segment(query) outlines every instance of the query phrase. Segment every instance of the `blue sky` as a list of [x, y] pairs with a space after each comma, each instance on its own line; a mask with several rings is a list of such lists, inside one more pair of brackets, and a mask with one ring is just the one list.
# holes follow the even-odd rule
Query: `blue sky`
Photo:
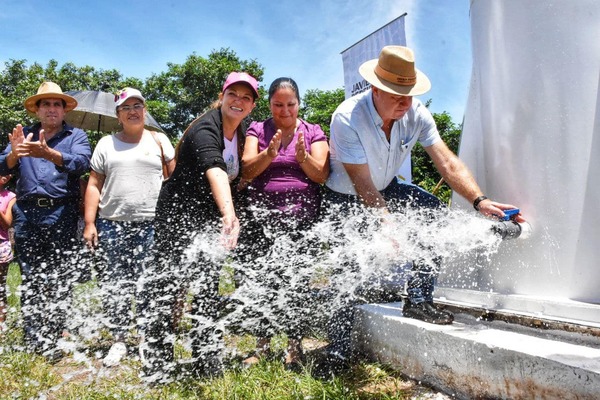
[[168, 62], [181, 64], [191, 53], [206, 57], [213, 49], [229, 47], [243, 59], [256, 59], [265, 69], [263, 86], [280, 76], [291, 76], [297, 81], [302, 92], [308, 89], [328, 90], [343, 87], [343, 67], [340, 52], [405, 12], [407, 45], [415, 50], [416, 66], [427, 74], [432, 82], [432, 90], [420, 98], [424, 101], [432, 98], [432, 112], [448, 111], [456, 122], [461, 122], [467, 98], [471, 67], [469, 0], [407, 0], [237, 1], [187, 1], [124, 0], [117, 2], [0, 0], [0, 61], [2, 68], [8, 59], [26, 59], [30, 66], [34, 61], [44, 65], [52, 58], [60, 64], [71, 62], [79, 66], [90, 65], [100, 69], [118, 69], [124, 76], [144, 79], [155, 73], [166, 71]]

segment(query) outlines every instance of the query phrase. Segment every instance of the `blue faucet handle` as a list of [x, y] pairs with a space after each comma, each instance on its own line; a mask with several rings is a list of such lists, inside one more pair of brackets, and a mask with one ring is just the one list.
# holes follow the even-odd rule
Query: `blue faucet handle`
[[505, 215], [502, 219], [502, 220], [506, 221], [514, 218], [520, 211], [520, 209], [518, 208], [513, 209], [503, 210], [503, 211]]

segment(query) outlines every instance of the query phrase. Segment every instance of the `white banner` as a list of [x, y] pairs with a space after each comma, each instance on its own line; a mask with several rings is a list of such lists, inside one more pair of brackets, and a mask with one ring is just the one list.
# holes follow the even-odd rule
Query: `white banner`
[[345, 94], [347, 98], [369, 89], [369, 83], [362, 78], [358, 71], [360, 65], [366, 61], [377, 58], [382, 48], [387, 45], [397, 45], [406, 46], [405, 28], [404, 21], [405, 13], [348, 48], [341, 53], [343, 61]]
[[[378, 58], [382, 48], [387, 45], [397, 45], [406, 46], [405, 26], [404, 21], [405, 13], [364, 38], [342, 52], [344, 73], [345, 97], [348, 98], [369, 89], [370, 85], [367, 81], [362, 78], [358, 71], [361, 64], [368, 60]], [[412, 180], [411, 161], [409, 156], [401, 167], [398, 173], [400, 180], [410, 184]]]

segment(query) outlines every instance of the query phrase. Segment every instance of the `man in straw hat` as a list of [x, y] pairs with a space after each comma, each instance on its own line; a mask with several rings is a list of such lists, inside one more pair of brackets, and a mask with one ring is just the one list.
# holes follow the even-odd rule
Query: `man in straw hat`
[[[326, 183], [326, 199], [333, 203], [345, 205], [360, 204], [367, 207], [381, 209], [384, 213], [401, 211], [407, 207], [438, 209], [443, 206], [437, 198], [416, 186], [398, 182], [395, 175], [417, 141], [421, 143], [444, 179], [454, 190], [473, 204], [476, 210], [486, 216], [504, 216], [503, 210], [516, 208], [512, 205], [498, 203], [486, 198], [468, 169], [442, 140], [429, 110], [418, 100], [413, 97], [427, 92], [432, 85], [426, 75], [415, 67], [414, 54], [410, 48], [399, 46], [385, 46], [377, 59], [369, 60], [360, 66], [359, 71], [363, 78], [371, 84], [371, 89], [346, 100], [336, 110], [332, 118], [330, 142], [331, 150], [331, 173]], [[453, 314], [433, 305], [433, 288], [439, 257], [432, 256], [433, 262], [415, 262], [407, 286], [407, 296], [403, 309], [404, 316], [436, 324], [452, 324]], [[331, 346], [343, 356], [348, 354], [353, 317], [351, 305], [335, 314], [332, 323]], [[398, 293], [392, 293], [387, 296], [398, 298]], [[523, 222], [523, 218], [519, 215], [516, 221]]]
[[16, 189], [17, 201], [13, 209], [16, 251], [25, 287], [21, 292], [26, 343], [30, 351], [55, 359], [63, 354], [55, 347], [65, 328], [67, 307], [64, 303], [69, 297], [74, 268], [67, 260], [75, 248], [79, 215], [80, 189], [79, 178], [89, 169], [91, 150], [86, 133], [63, 122], [65, 113], [77, 107], [77, 100], [63, 93], [58, 85], [52, 82], [43, 82], [36, 94], [26, 99], [24, 105], [27, 111], [36, 115], [40, 122], [25, 128], [19, 123], [8, 136], [10, 143], [0, 156], [0, 175], [13, 174], [17, 176]]

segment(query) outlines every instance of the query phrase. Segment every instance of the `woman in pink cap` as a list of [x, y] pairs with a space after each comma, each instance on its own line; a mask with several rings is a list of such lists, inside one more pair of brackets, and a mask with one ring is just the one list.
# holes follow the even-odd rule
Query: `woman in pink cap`
[[218, 100], [210, 110], [192, 122], [182, 137], [176, 149], [176, 167], [170, 179], [164, 183], [157, 203], [155, 229], [156, 270], [150, 273], [147, 282], [147, 291], [152, 302], [145, 350], [142, 354], [146, 378], [151, 381], [166, 380], [175, 365], [173, 354], [174, 329], [171, 316], [176, 303], [177, 294], [181, 287], [189, 284], [195, 294], [192, 307], [194, 316], [193, 343], [194, 373], [198, 375], [217, 374], [221, 371], [222, 330], [218, 326], [217, 319], [219, 299], [218, 288], [220, 270], [226, 251], [236, 248], [239, 231], [239, 223], [235, 208], [236, 186], [240, 177], [240, 168], [245, 132], [244, 120], [255, 107], [258, 96], [258, 84], [255, 78], [244, 72], [232, 72], [227, 77]]

